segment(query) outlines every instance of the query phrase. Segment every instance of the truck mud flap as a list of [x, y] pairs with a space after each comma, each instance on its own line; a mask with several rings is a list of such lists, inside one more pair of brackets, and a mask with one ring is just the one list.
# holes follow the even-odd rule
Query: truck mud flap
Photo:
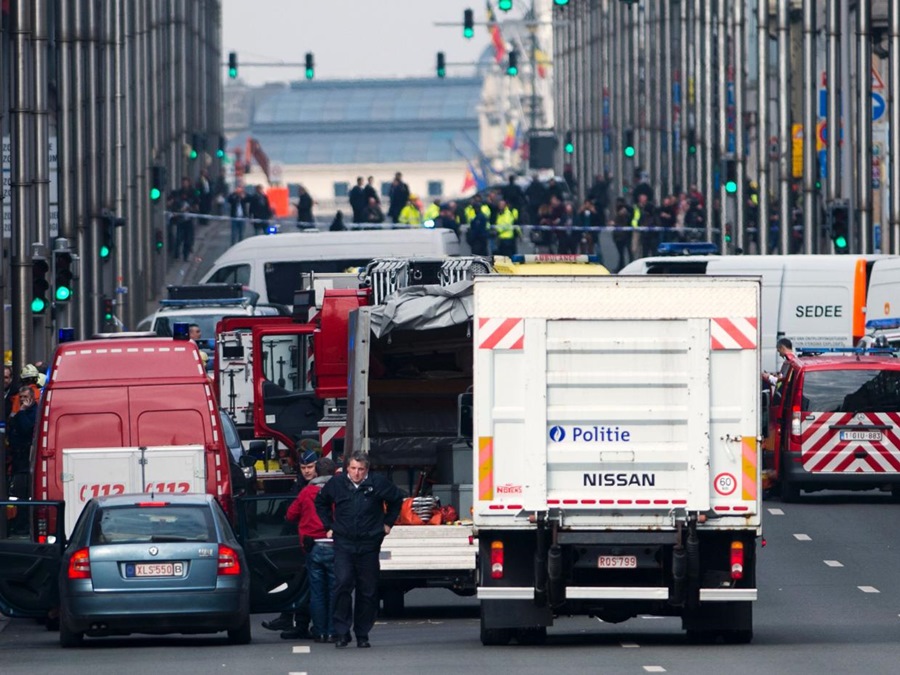
[[553, 616], [549, 607], [537, 607], [531, 599], [510, 600], [495, 600], [481, 599], [482, 624], [487, 629], [495, 629], [546, 627], [553, 625]]

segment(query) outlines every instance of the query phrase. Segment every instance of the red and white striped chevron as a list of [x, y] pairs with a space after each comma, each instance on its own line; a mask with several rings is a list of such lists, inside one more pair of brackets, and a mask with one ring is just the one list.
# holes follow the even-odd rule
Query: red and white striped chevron
[[[887, 473], [900, 472], [900, 413], [823, 413], [811, 422], [804, 422], [801, 439], [801, 456], [803, 468], [811, 473]], [[851, 425], [854, 421], [866, 424], [889, 426], [882, 433], [882, 441], [849, 441], [840, 439], [840, 429], [831, 429], [831, 425]]]
[[497, 349], [520, 350], [524, 349], [524, 319], [518, 318], [480, 318], [479, 323], [477, 340], [478, 348], [492, 350]]
[[334, 458], [333, 452], [334, 448], [335, 440], [345, 438], [346, 428], [343, 424], [339, 425], [319, 427], [320, 437], [321, 453], [323, 457], [330, 457]]
[[732, 350], [755, 349], [757, 345], [757, 318], [753, 317], [743, 318], [711, 318], [710, 326], [711, 350]]

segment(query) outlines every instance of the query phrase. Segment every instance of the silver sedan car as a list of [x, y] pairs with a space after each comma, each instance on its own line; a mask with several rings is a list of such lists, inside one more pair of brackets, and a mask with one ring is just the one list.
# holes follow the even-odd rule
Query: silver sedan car
[[62, 559], [59, 578], [60, 620], [60, 640], [62, 647], [77, 647], [85, 636], [104, 636], [137, 633], [213, 633], [226, 630], [230, 643], [245, 644], [252, 640], [249, 613], [249, 574], [247, 560], [222, 509], [212, 496], [201, 494], [124, 495], [96, 498], [85, 504]]

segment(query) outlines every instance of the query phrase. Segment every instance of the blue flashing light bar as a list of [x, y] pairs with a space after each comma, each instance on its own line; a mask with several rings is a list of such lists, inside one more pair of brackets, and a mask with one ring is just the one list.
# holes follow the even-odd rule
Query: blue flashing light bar
[[272, 235], [273, 234], [277, 234], [279, 230], [278, 226], [275, 224], [269, 224], [266, 228], [266, 234]]
[[865, 327], [869, 330], [887, 330], [900, 328], [900, 318], [883, 318], [879, 319], [873, 319], [866, 322]]
[[657, 251], [660, 255], [710, 255], [719, 253], [718, 245], [708, 242], [666, 242], [659, 244]]
[[61, 344], [73, 341], [75, 340], [75, 331], [74, 327], [64, 327], [58, 329], [58, 343]]
[[194, 306], [198, 307], [221, 306], [240, 306], [248, 303], [248, 298], [244, 297], [239, 297], [235, 298], [193, 298], [177, 300], [173, 299], [163, 299], [159, 301], [162, 307], [179, 307]]
[[172, 328], [172, 335], [175, 340], [189, 340], [189, 328], [190, 324], [186, 322], [174, 322]]
[[828, 354], [869, 355], [876, 354], [894, 354], [897, 350], [891, 348], [881, 347], [799, 347], [794, 350], [800, 356], [810, 356]]

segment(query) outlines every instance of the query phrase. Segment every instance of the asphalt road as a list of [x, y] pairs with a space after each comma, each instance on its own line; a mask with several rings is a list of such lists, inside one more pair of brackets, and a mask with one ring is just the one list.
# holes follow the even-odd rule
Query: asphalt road
[[454, 673], [638, 673], [657, 672], [695, 674], [746, 673], [896, 673], [900, 659], [900, 534], [897, 527], [900, 505], [890, 504], [887, 495], [875, 493], [830, 493], [826, 496], [812, 496], [797, 504], [765, 503], [764, 529], [767, 545], [760, 554], [759, 599], [755, 609], [755, 640], [748, 646], [694, 646], [687, 642], [678, 620], [641, 617], [614, 626], [586, 618], [563, 618], [550, 631], [546, 646], [485, 648], [480, 644], [476, 601], [439, 590], [415, 591], [407, 596], [408, 609], [403, 619], [380, 621], [372, 633], [372, 650], [335, 650], [332, 645], [285, 641], [258, 626], [264, 616], [254, 617], [253, 643], [245, 647], [228, 646], [223, 637], [139, 637], [87, 641], [83, 649], [65, 652], [58, 647], [57, 636], [31, 620], [0, 621], [0, 670], [4, 675], [72, 673], [150, 675], [175, 672], [202, 675], [206, 673], [321, 674], [337, 672], [412, 675]]

